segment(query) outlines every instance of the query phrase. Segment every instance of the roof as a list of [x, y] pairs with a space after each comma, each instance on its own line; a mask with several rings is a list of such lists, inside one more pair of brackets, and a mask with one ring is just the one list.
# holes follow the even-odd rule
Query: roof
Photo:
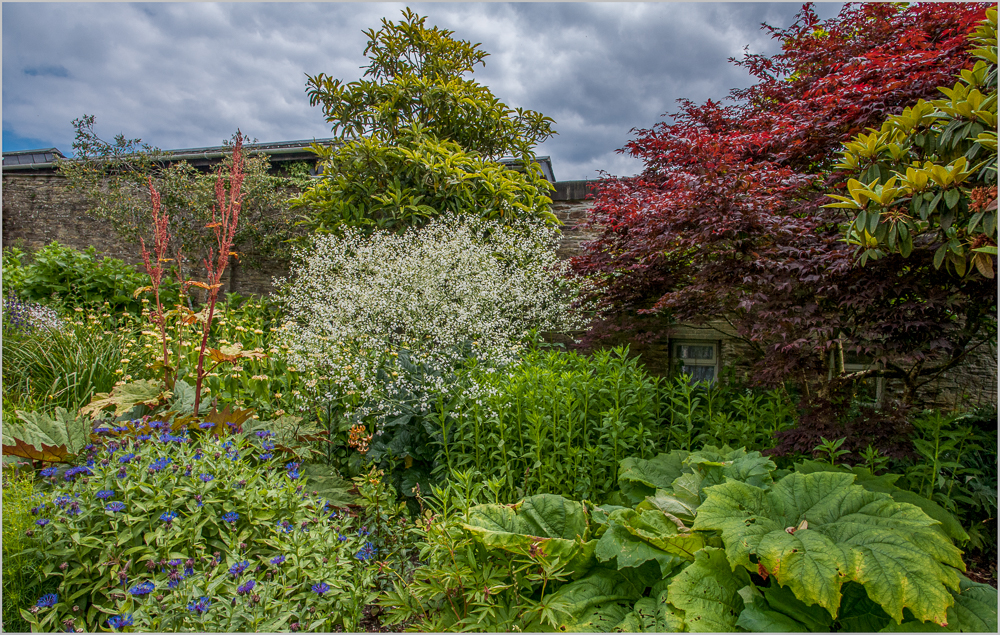
[[[324, 139], [300, 140], [245, 144], [244, 149], [255, 153], [262, 152], [268, 154], [271, 162], [302, 161], [316, 160], [316, 156], [310, 149], [311, 144], [334, 145], [338, 143], [339, 139], [328, 138]], [[3, 152], [3, 171], [40, 170], [54, 171], [56, 159], [67, 159], [57, 148]], [[228, 145], [168, 150], [161, 151], [167, 160], [184, 161], [195, 167], [206, 167], [216, 163], [232, 151]], [[551, 182], [555, 182], [550, 156], [539, 156], [536, 160], [545, 178]], [[497, 161], [511, 169], [519, 169], [521, 164], [519, 158], [505, 157]]]
[[8, 152], [3, 152], [3, 160], [2, 164], [4, 168], [11, 166], [38, 166], [51, 164], [58, 158], [65, 158], [63, 154], [56, 148], [50, 148], [46, 149], [27, 150]]

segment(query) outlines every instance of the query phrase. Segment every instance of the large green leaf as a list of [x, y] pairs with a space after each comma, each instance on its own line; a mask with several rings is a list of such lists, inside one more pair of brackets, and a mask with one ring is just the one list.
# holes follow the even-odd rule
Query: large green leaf
[[80, 416], [90, 414], [93, 419], [97, 419], [105, 409], [111, 407], [115, 409], [114, 416], [119, 417], [127, 413], [139, 404], [154, 407], [169, 399], [172, 395], [171, 391], [165, 389], [161, 382], [149, 380], [138, 380], [114, 387], [110, 393], [96, 393], [90, 403], [79, 410]]
[[[726, 446], [719, 448], [712, 446], [705, 446], [700, 450], [691, 454], [684, 462], [685, 467], [702, 474], [701, 489], [730, 480], [734, 480], [765, 488], [772, 483], [771, 473], [776, 467], [773, 461], [756, 451], [748, 452], [743, 448], [734, 450]], [[703, 493], [700, 498], [704, 500]]]
[[594, 553], [597, 541], [589, 539], [589, 529], [586, 510], [583, 504], [557, 495], [542, 494], [530, 497], [514, 506], [498, 505], [477, 505], [469, 510], [468, 522], [461, 525], [487, 547], [500, 549], [520, 554], [541, 553], [566, 565], [566, 572], [574, 579], [585, 574], [595, 563]]
[[91, 429], [90, 422], [83, 418], [75, 417], [64, 408], [56, 407], [54, 417], [40, 412], [15, 411], [16, 419], [7, 419], [2, 426], [3, 453], [24, 458], [54, 462], [67, 461], [69, 457], [78, 453], [88, 441]]
[[611, 632], [632, 610], [632, 604], [643, 596], [650, 581], [647, 570], [630, 569], [619, 571], [598, 566], [582, 578], [564, 585], [546, 598], [546, 602], [565, 618], [556, 630], [592, 632]]
[[642, 597], [636, 601], [632, 611], [612, 630], [616, 632], [653, 632], [662, 633], [683, 631], [683, 618], [681, 613], [669, 604], [667, 590], [663, 590], [656, 597]]
[[956, 602], [948, 609], [947, 622], [943, 625], [928, 621], [924, 622], [914, 620], [888, 626], [882, 630], [886, 632], [983, 632], [996, 633], [998, 625], [997, 590], [989, 585], [974, 582], [961, 575], [960, 593], [953, 593]]
[[655, 493], [658, 488], [668, 489], [675, 479], [682, 474], [683, 461], [688, 457], [688, 451], [676, 450], [669, 453], [661, 453], [652, 459], [626, 458], [619, 464], [618, 484], [623, 494], [634, 504]]
[[724, 550], [708, 547], [697, 553], [695, 561], [676, 576], [670, 584], [668, 597], [670, 604], [684, 612], [684, 622], [689, 632], [730, 632], [736, 630], [737, 619], [744, 608], [744, 602], [738, 591], [749, 583], [749, 574], [740, 566], [733, 572]]
[[959, 550], [935, 528], [936, 522], [915, 506], [896, 502], [886, 494], [869, 491], [854, 483], [855, 475], [821, 472], [810, 474], [791, 473], [768, 490], [734, 481], [708, 488], [706, 500], [699, 509], [694, 529], [720, 530], [730, 561], [756, 573], [759, 567], [794, 592], [797, 597], [808, 604], [819, 604], [835, 617], [841, 601], [841, 586], [850, 579], [864, 585], [869, 596], [897, 621], [903, 621], [903, 607], [909, 608], [918, 619], [945, 622], [948, 607], [955, 601], [948, 589], [958, 589], [959, 577], [954, 567], [964, 569]]
[[875, 476], [865, 467], [855, 466], [849, 470], [842, 466], [834, 466], [816, 461], [808, 460], [795, 465], [795, 471], [803, 474], [825, 471], [847, 473], [854, 473], [857, 477], [855, 483], [870, 491], [888, 493], [895, 501], [914, 505], [922, 509], [927, 515], [941, 523], [939, 529], [953, 540], [962, 543], [969, 541], [969, 536], [955, 516], [936, 503], [913, 492], [901, 488], [895, 485], [900, 475], [890, 474]]

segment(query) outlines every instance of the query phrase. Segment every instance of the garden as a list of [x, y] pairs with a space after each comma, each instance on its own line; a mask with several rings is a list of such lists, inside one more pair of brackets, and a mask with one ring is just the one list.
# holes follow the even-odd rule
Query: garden
[[[134, 236], [141, 267], [58, 244], [3, 248], [3, 627], [5, 631], [635, 632], [922, 631], [997, 632], [997, 407], [950, 411], [920, 408], [917, 391], [936, 364], [952, 368], [982, 342], [996, 346], [996, 10], [968, 3], [962, 9], [874, 4], [850, 7], [822, 26], [806, 6], [763, 76], [780, 67], [789, 78], [760, 84], [735, 113], [688, 105], [673, 127], [641, 131], [629, 149], [648, 162], [642, 178], [604, 180], [595, 193], [596, 240], [571, 263], [555, 256], [560, 233], [540, 173], [501, 169], [494, 159], [517, 155], [530, 167], [532, 146], [554, 133], [551, 120], [534, 111], [510, 110], [466, 75], [486, 54], [411, 12], [371, 33], [367, 78], [347, 85], [322, 75], [309, 78], [309, 97], [347, 141], [324, 157], [323, 174], [288, 203], [307, 232], [285, 236], [292, 266], [268, 297], [225, 294], [226, 272], [239, 257], [241, 232], [267, 166], [250, 165], [239, 132], [201, 207], [169, 195], [153, 161], [136, 181], [101, 181], [108, 218], [143, 203], [145, 226], [122, 223]], [[658, 375], [616, 337], [648, 331], [653, 319], [692, 320], [695, 308], [730, 315], [736, 332], [750, 344], [745, 372], [698, 383], [678, 368]], [[891, 83], [907, 110], [829, 112], [828, 140], [800, 137], [790, 123], [848, 83], [869, 81], [825, 58], [911, 59], [900, 38], [923, 43], [929, 79]], [[859, 387], [876, 377], [902, 384], [885, 404], [870, 404]], [[881, 359], [862, 372], [845, 369], [845, 351]], [[862, 36], [857, 26], [874, 18], [885, 24]], [[683, 135], [714, 138], [699, 147]], [[893, 275], [898, 294], [879, 286]]]

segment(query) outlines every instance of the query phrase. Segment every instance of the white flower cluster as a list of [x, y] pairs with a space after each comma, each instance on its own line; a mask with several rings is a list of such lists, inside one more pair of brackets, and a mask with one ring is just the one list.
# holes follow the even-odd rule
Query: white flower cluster
[[[379, 231], [368, 237], [349, 230], [343, 237], [328, 234], [316, 237], [311, 248], [298, 253], [291, 280], [280, 280], [277, 284], [289, 321], [284, 330], [291, 362], [330, 378], [330, 400], [356, 393], [362, 402], [378, 401], [400, 392], [448, 392], [445, 379], [426, 377], [427, 386], [412, 386], [398, 363], [397, 352], [406, 348], [415, 360], [445, 373], [471, 355], [488, 366], [501, 367], [516, 360], [531, 330], [564, 332], [584, 327], [585, 319], [571, 304], [579, 295], [579, 282], [567, 277], [568, 265], [554, 254], [559, 230], [528, 220], [509, 227], [486, 220], [446, 216], [400, 235]], [[388, 416], [392, 409], [387, 402], [374, 410]]]

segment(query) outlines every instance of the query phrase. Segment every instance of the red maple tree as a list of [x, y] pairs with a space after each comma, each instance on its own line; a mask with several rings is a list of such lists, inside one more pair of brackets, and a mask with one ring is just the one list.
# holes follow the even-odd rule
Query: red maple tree
[[[902, 380], [904, 402], [912, 402], [919, 387], [963, 361], [970, 351], [996, 338], [996, 282], [974, 276], [959, 280], [932, 266], [932, 250], [915, 250], [909, 259], [887, 257], [860, 269], [852, 263], [853, 248], [843, 242], [840, 224], [851, 220], [843, 211], [821, 207], [848, 177], [831, 169], [844, 142], [918, 100], [939, 97], [937, 86], [950, 86], [959, 70], [971, 67], [968, 36], [990, 5], [965, 3], [901, 5], [872, 3], [846, 6], [837, 17], [822, 22], [807, 3], [789, 29], [766, 27], [782, 44], [782, 52], [773, 56], [747, 55], [737, 62], [758, 80], [751, 88], [731, 91], [732, 104], [681, 102], [680, 112], [648, 129], [638, 130], [622, 152], [644, 160], [645, 170], [635, 177], [606, 178], [597, 186], [590, 224], [599, 234], [572, 263], [577, 272], [594, 280], [605, 320], [594, 325], [593, 337], [628, 315], [639, 329], [644, 315], [665, 314], [674, 320], [698, 323], [715, 317], [728, 320], [752, 354], [750, 381], [765, 383], [794, 379], [803, 385], [804, 393], [827, 398], [866, 377], [881, 376]], [[841, 363], [829, 382], [831, 351], [862, 356], [875, 362], [868, 370], [846, 374]]]

